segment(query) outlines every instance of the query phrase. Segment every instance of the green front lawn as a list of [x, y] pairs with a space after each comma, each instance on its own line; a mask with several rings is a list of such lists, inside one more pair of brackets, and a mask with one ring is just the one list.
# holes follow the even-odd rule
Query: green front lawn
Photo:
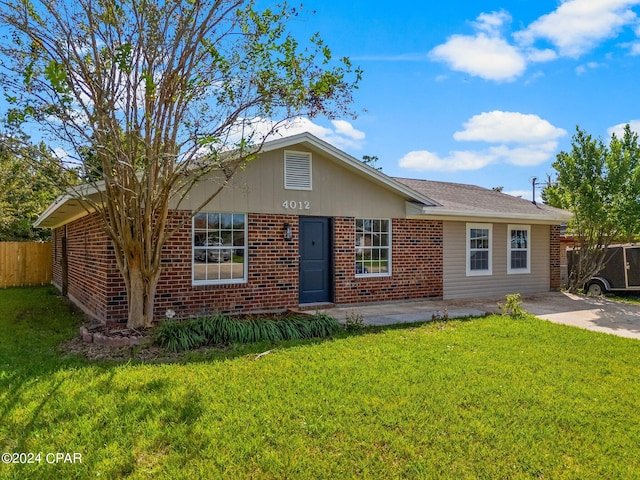
[[[29, 465], [0, 464], [0, 478], [229, 478], [319, 479], [354, 478], [549, 478], [640, 478], [640, 366], [640, 342], [549, 323], [530, 317], [520, 320], [500, 316], [365, 331], [355, 335], [342, 334], [331, 340], [259, 345], [236, 350], [193, 353], [178, 362], [153, 364], [96, 362], [58, 353], [56, 345], [77, 333], [77, 321], [60, 299], [48, 288], [0, 290], [0, 452], [41, 452], [41, 462]], [[80, 453], [82, 464], [47, 463], [46, 453]], [[269, 349], [273, 352], [258, 358], [255, 354]]]

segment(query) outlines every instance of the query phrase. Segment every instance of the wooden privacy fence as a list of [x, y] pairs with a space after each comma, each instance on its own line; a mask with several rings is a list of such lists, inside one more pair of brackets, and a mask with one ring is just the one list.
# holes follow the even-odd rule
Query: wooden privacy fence
[[52, 278], [52, 248], [50, 242], [0, 242], [0, 288], [5, 288], [15, 286], [20, 286], [41, 285], [50, 283]]

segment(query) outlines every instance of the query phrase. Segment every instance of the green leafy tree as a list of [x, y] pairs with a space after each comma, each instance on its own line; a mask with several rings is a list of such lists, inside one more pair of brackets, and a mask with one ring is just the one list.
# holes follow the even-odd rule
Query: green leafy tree
[[49, 230], [33, 228], [33, 225], [39, 214], [58, 196], [63, 193], [58, 184], [65, 183], [61, 179], [65, 174], [61, 167], [58, 159], [51, 155], [44, 144], [33, 145], [8, 137], [0, 137], [0, 241], [15, 241], [44, 240], [49, 237]]
[[640, 232], [640, 149], [637, 135], [626, 125], [622, 139], [613, 134], [609, 146], [578, 128], [572, 139], [572, 151], [560, 152], [553, 166], [556, 171], [556, 178], [543, 192], [543, 200], [550, 205], [568, 210], [574, 215], [568, 226], [569, 232], [573, 234], [580, 246], [580, 250], [569, 276], [569, 290], [578, 291], [595, 274], [601, 270], [606, 260], [606, 248], [614, 242], [629, 240]]
[[284, 4], [260, 12], [252, 0], [119, 0], [60, 2], [56, 0], [0, 0], [0, 20], [12, 33], [0, 39], [4, 71], [1, 78], [10, 106], [6, 121], [15, 128], [34, 121], [69, 153], [68, 165], [79, 170], [91, 185], [68, 192], [99, 218], [114, 247], [117, 263], [126, 284], [129, 307], [128, 327], [149, 326], [153, 318], [155, 291], [160, 274], [162, 246], [179, 227], [168, 229], [169, 204], [178, 207], [193, 185], [206, 175], [218, 182], [203, 207], [226, 185], [235, 171], [258, 154], [263, 143], [286, 121], [301, 115], [306, 117], [351, 115], [349, 105], [362, 73], [345, 58], [336, 59], [317, 33], [301, 44], [288, 30], [289, 23], [301, 12]]
[[382, 171], [382, 167], [378, 167], [377, 164], [378, 160], [379, 160], [378, 156], [363, 155], [362, 160], [362, 162], [371, 167], [377, 170]]

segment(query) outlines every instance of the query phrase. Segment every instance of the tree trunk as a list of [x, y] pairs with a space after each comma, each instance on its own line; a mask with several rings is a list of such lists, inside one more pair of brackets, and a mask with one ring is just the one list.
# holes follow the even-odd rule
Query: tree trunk
[[140, 268], [130, 266], [128, 270], [128, 278], [126, 282], [129, 308], [128, 315], [127, 327], [134, 329], [146, 328], [151, 326], [153, 319], [154, 301], [159, 277], [159, 273], [151, 275], [145, 276]]

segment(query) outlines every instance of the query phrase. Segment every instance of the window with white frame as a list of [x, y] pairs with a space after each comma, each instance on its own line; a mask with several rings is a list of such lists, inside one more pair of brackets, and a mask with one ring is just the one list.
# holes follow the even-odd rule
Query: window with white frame
[[214, 284], [237, 283], [245, 282], [247, 277], [247, 227], [245, 214], [229, 213], [208, 213], [202, 212], [194, 215], [192, 227], [192, 280], [194, 285], [201, 284]]
[[356, 276], [386, 276], [391, 274], [391, 220], [387, 219], [355, 219], [355, 249], [356, 257], [355, 266]]
[[530, 242], [531, 234], [529, 225], [509, 225], [507, 230], [508, 236], [507, 240], [508, 244], [507, 268], [508, 274], [525, 274], [530, 273]]
[[467, 224], [466, 247], [466, 272], [468, 276], [492, 275], [492, 224]]

